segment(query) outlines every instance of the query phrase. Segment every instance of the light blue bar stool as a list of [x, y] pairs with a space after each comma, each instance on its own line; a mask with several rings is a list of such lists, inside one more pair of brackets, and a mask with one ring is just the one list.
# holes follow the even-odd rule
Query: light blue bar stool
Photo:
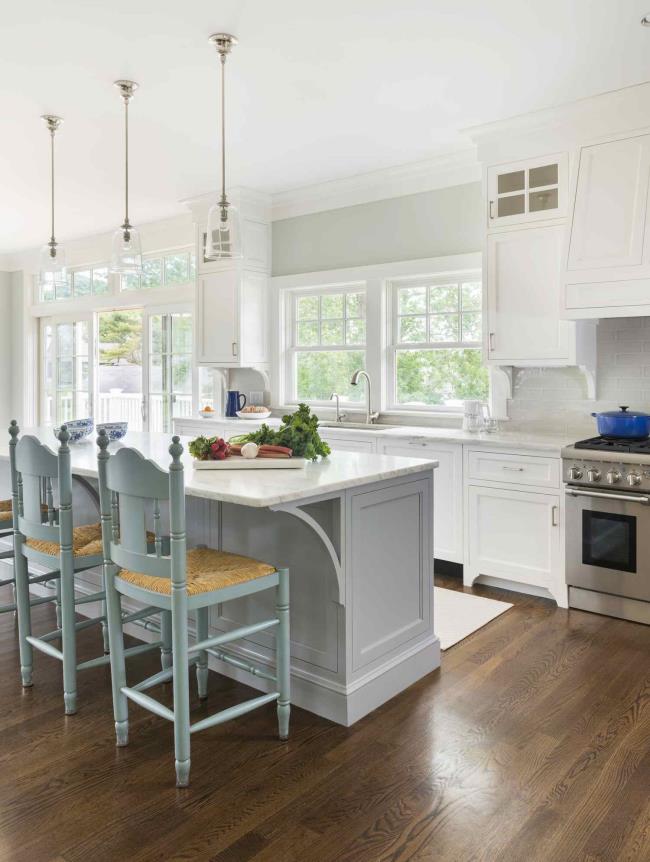
[[[123, 448], [111, 457], [108, 452], [109, 439], [102, 430], [98, 438], [98, 464], [101, 518], [115, 726], [118, 747], [128, 743], [128, 700], [174, 723], [176, 782], [180, 788], [189, 785], [191, 734], [225, 722], [276, 700], [280, 740], [289, 738], [290, 695], [289, 572], [250, 558], [206, 548], [186, 549], [184, 476], [179, 437], [174, 437], [169, 450], [172, 460], [167, 473], [132, 448]], [[171, 616], [173, 666], [131, 686], [126, 685], [121, 606], [122, 595], [155, 606]], [[208, 654], [271, 682], [271, 691], [191, 724], [189, 708], [189, 666], [196, 663], [199, 698], [207, 698]], [[276, 592], [275, 617], [211, 637], [208, 631], [208, 613], [210, 606], [273, 588]], [[275, 629], [277, 656], [276, 675], [222, 650], [223, 645], [269, 629]], [[143, 692], [172, 678], [173, 682], [173, 710]], [[170, 536], [161, 535], [161, 501], [169, 502]], [[188, 643], [188, 612], [192, 609], [196, 614], [197, 643]], [[144, 539], [147, 518], [153, 518], [155, 540], [152, 554]]]
[[[75, 622], [76, 606], [86, 603], [105, 601], [105, 590], [82, 596], [75, 596], [75, 575], [103, 564], [100, 523], [73, 527], [72, 494], [72, 478], [68, 432], [64, 424], [60, 430], [58, 455], [54, 453], [34, 436], [26, 435], [18, 439], [19, 429], [14, 420], [10, 427], [10, 458], [12, 477], [14, 532], [14, 568], [22, 685], [27, 688], [32, 685], [34, 649], [62, 662], [65, 714], [75, 714], [77, 707], [77, 671], [108, 664], [110, 659], [105, 653], [108, 646], [107, 631], [101, 656], [77, 664], [76, 637], [78, 631], [97, 625], [107, 628], [105, 615]], [[37, 637], [32, 634], [30, 583], [28, 560], [51, 570], [42, 579], [60, 578], [60, 619], [57, 629]], [[42, 516], [41, 489], [45, 485], [47, 499], [47, 518]], [[53, 481], [58, 487], [58, 508], [54, 503]], [[146, 644], [145, 649], [164, 646], [161, 641], [156, 644]], [[144, 647], [136, 647], [130, 653], [140, 653]], [[156, 608], [150, 608], [147, 615], [157, 612]], [[60, 641], [60, 649], [52, 642]]]

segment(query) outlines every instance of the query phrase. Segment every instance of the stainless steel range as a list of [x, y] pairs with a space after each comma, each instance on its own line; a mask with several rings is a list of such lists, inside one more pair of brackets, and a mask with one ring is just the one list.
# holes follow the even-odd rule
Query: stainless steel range
[[569, 588], [569, 606], [650, 625], [650, 440], [637, 441], [596, 437], [565, 448], [562, 453], [566, 500], [566, 577]]

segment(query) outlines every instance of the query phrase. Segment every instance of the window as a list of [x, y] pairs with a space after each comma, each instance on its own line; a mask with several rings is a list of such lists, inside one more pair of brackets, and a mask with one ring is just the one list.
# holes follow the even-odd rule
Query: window
[[482, 365], [481, 342], [481, 315], [482, 287], [477, 275], [473, 278], [446, 276], [442, 278], [392, 283], [392, 365], [389, 384], [391, 407], [399, 409], [422, 410], [443, 409], [457, 410], [465, 398], [487, 399], [489, 390], [487, 369]]
[[50, 281], [40, 286], [40, 299], [44, 302], [67, 300], [92, 295], [102, 295], [110, 292], [108, 267], [104, 265], [99, 265], [95, 267], [86, 267], [67, 271], [67, 278], [64, 283], [55, 285]]
[[143, 271], [141, 275], [121, 275], [121, 291], [145, 290], [177, 285], [183, 285], [192, 281], [195, 276], [195, 256], [189, 252], [179, 252], [171, 254], [143, 259]]
[[289, 353], [287, 391], [291, 402], [328, 402], [332, 392], [337, 392], [345, 402], [360, 402], [364, 397], [364, 389], [350, 386], [351, 376], [356, 369], [365, 367], [366, 324], [365, 290], [357, 286], [348, 288], [296, 292], [289, 295], [288, 307]]
[[90, 378], [89, 329], [91, 323], [87, 320], [54, 320], [43, 322], [42, 329], [43, 405], [43, 421], [57, 425], [75, 418], [85, 418], [91, 415], [90, 406], [91, 383]]

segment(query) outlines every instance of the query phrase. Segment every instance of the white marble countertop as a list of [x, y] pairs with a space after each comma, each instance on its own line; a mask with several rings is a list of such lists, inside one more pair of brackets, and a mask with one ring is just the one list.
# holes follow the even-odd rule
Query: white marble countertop
[[[408, 425], [383, 425], [379, 423], [370, 430], [348, 427], [345, 422], [337, 426], [329, 425], [321, 425], [320, 430], [323, 435], [344, 436], [365, 435], [369, 438], [403, 438], [427, 440], [517, 451], [537, 451], [560, 458], [562, 448], [575, 442], [575, 436], [564, 434], [544, 434], [529, 432], [500, 430], [493, 433], [472, 433], [456, 428]], [[215, 417], [204, 421], [200, 416], [176, 420], [181, 423], [189, 421], [204, 424], [208, 433], [213, 425], [233, 425], [233, 433], [244, 433], [249, 421], [236, 418]], [[257, 420], [257, 424], [263, 421], [272, 426], [280, 425], [281, 420], [275, 416], [267, 420]], [[252, 423], [251, 430], [258, 426]]]
[[[350, 487], [382, 481], [435, 468], [439, 462], [418, 458], [360, 453], [336, 452], [326, 459], [306, 465], [305, 470], [261, 470], [195, 471], [186, 448], [192, 437], [180, 437], [184, 447], [185, 485], [187, 495], [259, 508], [270, 507], [340, 491]], [[172, 435], [146, 432], [129, 432], [122, 442], [110, 444], [109, 451], [114, 453], [122, 446], [132, 446], [163, 469], [167, 470], [171, 461], [168, 451]], [[92, 478], [97, 476], [97, 457], [96, 434], [91, 435], [83, 441], [70, 446], [73, 473]], [[50, 427], [26, 428], [21, 434], [33, 434], [55, 452], [58, 444]], [[0, 440], [0, 460], [7, 460], [9, 455], [8, 434]]]

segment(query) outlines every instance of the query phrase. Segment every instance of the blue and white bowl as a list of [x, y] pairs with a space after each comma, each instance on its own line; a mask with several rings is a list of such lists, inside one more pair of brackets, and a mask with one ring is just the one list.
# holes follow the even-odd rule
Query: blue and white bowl
[[128, 422], [124, 421], [125, 422], [113, 422], [99, 423], [96, 427], [98, 432], [104, 430], [110, 441], [114, 441], [121, 440], [126, 435], [128, 428]]
[[[71, 420], [65, 424], [70, 437], [69, 443], [76, 443], [88, 436], [92, 433], [94, 426], [94, 422], [92, 418]], [[62, 426], [53, 427], [54, 436], [58, 438]]]

